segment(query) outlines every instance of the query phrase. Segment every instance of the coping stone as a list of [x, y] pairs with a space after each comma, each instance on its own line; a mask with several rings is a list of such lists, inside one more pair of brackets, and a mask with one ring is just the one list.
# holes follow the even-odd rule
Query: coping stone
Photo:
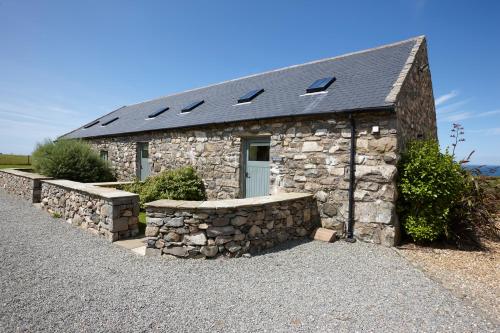
[[54, 185], [63, 187], [68, 189], [80, 191], [90, 194], [96, 195], [104, 198], [113, 199], [138, 197], [137, 194], [111, 188], [102, 187], [96, 186], [90, 184], [77, 182], [68, 180], [43, 180], [43, 182]]
[[309, 193], [295, 193], [280, 193], [275, 195], [238, 199], [215, 200], [203, 201], [194, 201], [172, 200], [164, 199], [146, 203], [146, 207], [163, 208], [186, 208], [197, 209], [195, 208], [204, 209], [218, 209], [237, 208], [255, 206], [277, 202], [293, 200], [301, 198], [313, 197], [313, 195]]
[[[1, 172], [14, 175], [32, 179], [43, 180], [48, 180], [53, 178], [49, 177], [35, 173], [30, 172], [22, 171], [22, 169], [8, 168], [6, 169], [0, 169], [0, 173]], [[29, 169], [24, 169], [27, 170]]]

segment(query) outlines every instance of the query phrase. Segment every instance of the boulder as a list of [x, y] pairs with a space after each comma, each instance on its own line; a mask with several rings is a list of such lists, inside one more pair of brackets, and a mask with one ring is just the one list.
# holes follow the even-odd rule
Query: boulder
[[259, 226], [255, 225], [253, 225], [248, 232], [248, 235], [253, 238], [261, 234], [261, 228]]
[[209, 257], [213, 257], [217, 255], [218, 251], [218, 247], [216, 246], [205, 246], [201, 247], [200, 251], [204, 256]]
[[240, 226], [244, 225], [247, 221], [247, 217], [243, 216], [237, 216], [231, 219], [231, 224], [235, 226]]
[[220, 227], [209, 227], [206, 231], [208, 237], [216, 237], [220, 235], [233, 235], [235, 231], [234, 227], [232, 226], [224, 226]]
[[162, 249], [163, 253], [176, 256], [179, 257], [187, 257], [189, 254], [188, 249], [184, 247], [176, 246], [174, 247], [166, 247]]
[[305, 143], [304, 141], [302, 148], [302, 152], [318, 152], [323, 151], [323, 147], [320, 145], [319, 145], [317, 141], [306, 141]]
[[164, 236], [164, 240], [168, 242], [179, 242], [181, 238], [182, 237], [178, 234], [174, 232], [169, 232], [168, 234]]
[[204, 232], [200, 231], [194, 233], [185, 235], [183, 239], [184, 242], [188, 245], [197, 245], [199, 246], [206, 245], [207, 241], [207, 239]]
[[153, 226], [147, 226], [145, 230], [145, 236], [148, 237], [154, 237], [158, 235], [159, 231], [159, 227]]
[[334, 204], [330, 203], [325, 203], [322, 208], [323, 213], [328, 216], [333, 216], [337, 215], [337, 208]]
[[184, 225], [184, 217], [168, 217], [164, 219], [165, 221], [165, 225], [171, 227], [180, 227]]

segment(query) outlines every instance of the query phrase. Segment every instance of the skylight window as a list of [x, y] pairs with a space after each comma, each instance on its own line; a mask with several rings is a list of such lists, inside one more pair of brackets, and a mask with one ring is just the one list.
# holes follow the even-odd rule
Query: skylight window
[[154, 118], [160, 115], [170, 109], [168, 108], [170, 107], [165, 107], [167, 108], [164, 108], [149, 115], [148, 114], [148, 118]]
[[335, 78], [333, 77], [327, 77], [325, 78], [319, 79], [315, 81], [307, 88], [306, 93], [311, 93], [323, 91], [327, 89], [335, 80]]
[[244, 95], [242, 96], [238, 99], [238, 103], [244, 103], [249, 102], [259, 95], [264, 92], [264, 89], [255, 89], [257, 90], [252, 90], [248, 92]]
[[119, 119], [119, 117], [114, 117], [116, 118], [112, 118], [112, 119], [105, 122], [100, 126], [106, 126], [115, 121]]
[[204, 103], [204, 100], [199, 100], [201, 101], [196, 101], [191, 103], [182, 109], [181, 112], [184, 113], [192, 111], [194, 109]]
[[87, 124], [86, 126], [85, 124], [83, 128], [86, 129], [91, 127], [97, 124], [98, 122], [99, 124], [99, 120], [96, 120], [92, 122]]

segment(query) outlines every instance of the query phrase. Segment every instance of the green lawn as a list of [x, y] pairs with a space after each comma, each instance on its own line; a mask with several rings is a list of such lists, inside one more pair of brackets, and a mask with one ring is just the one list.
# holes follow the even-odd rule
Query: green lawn
[[0, 154], [0, 165], [29, 165], [31, 162], [31, 156], [27, 155], [23, 155], [5, 154]]
[[0, 164], [0, 169], [13, 168], [31, 168], [31, 165], [27, 164], [19, 164], [21, 165], [15, 164]]
[[139, 225], [138, 223], [139, 229], [141, 234], [144, 234], [146, 226], [146, 213], [143, 211], [142, 210], [139, 214]]
[[31, 168], [31, 156], [27, 155], [2, 154], [0, 154], [0, 169], [11, 168]]

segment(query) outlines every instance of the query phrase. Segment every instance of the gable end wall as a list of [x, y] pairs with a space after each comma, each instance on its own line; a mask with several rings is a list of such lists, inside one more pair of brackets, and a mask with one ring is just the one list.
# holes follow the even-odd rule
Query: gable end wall
[[395, 108], [397, 117], [398, 139], [398, 150], [401, 152], [405, 150], [408, 142], [421, 138], [426, 139], [437, 139], [437, 130], [435, 105], [432, 86], [430, 67], [421, 71], [420, 68], [429, 63], [428, 59], [427, 44], [424, 38], [413, 60], [413, 64], [410, 68], [396, 100], [396, 104]]

